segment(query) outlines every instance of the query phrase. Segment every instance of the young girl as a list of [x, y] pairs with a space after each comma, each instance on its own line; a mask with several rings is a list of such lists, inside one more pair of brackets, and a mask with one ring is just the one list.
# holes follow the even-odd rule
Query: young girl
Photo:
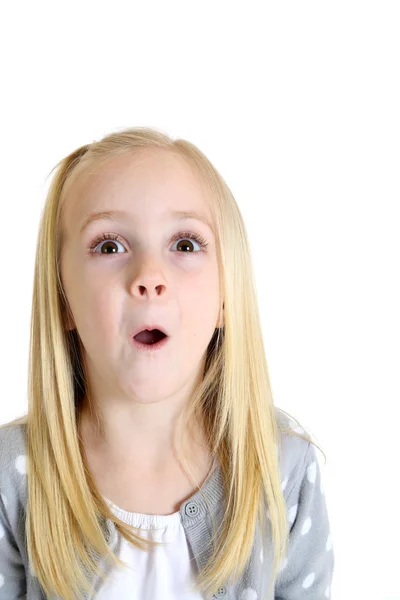
[[288, 415], [274, 406], [265, 356], [250, 253], [245, 227], [235, 200], [223, 178], [199, 149], [184, 139], [175, 140], [151, 128], [133, 128], [109, 134], [101, 140], [79, 148], [58, 163], [41, 219], [36, 257], [32, 314], [27, 414], [0, 427], [0, 600], [25, 597], [29, 599], [174, 600], [209, 598], [252, 600], [319, 600], [329, 598], [334, 562], [328, 515], [313, 441]]

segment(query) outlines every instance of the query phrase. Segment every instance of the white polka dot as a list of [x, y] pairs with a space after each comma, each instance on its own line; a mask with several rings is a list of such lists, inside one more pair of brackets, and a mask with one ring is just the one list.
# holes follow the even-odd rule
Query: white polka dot
[[330, 586], [329, 586], [325, 589], [325, 593], [324, 594], [326, 598], [330, 598]]
[[5, 495], [1, 493], [1, 496], [4, 506], [7, 507], [8, 503], [7, 499]]
[[242, 593], [240, 597], [240, 600], [256, 600], [258, 599], [258, 595], [254, 589], [252, 588], [246, 588]]
[[17, 471], [21, 474], [26, 474], [26, 456], [24, 455], [19, 455], [16, 459], [15, 464]]
[[4, 577], [1, 573], [0, 576], [0, 589], [4, 584]]
[[328, 551], [332, 549], [332, 537], [331, 533], [329, 533], [326, 544], [326, 551]]
[[310, 573], [303, 581], [302, 586], [304, 588], [309, 588], [312, 584], [315, 578], [315, 574], [314, 573]]
[[293, 525], [297, 512], [298, 508], [298, 504], [297, 503], [291, 507], [288, 511], [288, 519]]
[[311, 527], [312, 523], [312, 521], [310, 517], [307, 517], [304, 522], [302, 527], [301, 532], [302, 535], [307, 534]]
[[317, 468], [316, 461], [314, 461], [308, 466], [307, 471], [307, 478], [310, 483], [314, 483], [316, 478], [316, 474]]
[[286, 477], [282, 483], [282, 491], [284, 491], [288, 482], [288, 477]]
[[260, 553], [259, 557], [260, 555], [260, 562], [262, 563], [264, 562], [263, 547], [261, 547]]

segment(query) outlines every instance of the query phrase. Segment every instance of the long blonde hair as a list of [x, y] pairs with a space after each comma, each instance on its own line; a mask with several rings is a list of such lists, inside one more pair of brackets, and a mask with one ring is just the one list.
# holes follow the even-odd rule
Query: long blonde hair
[[[271, 588], [274, 584], [279, 565], [288, 551], [288, 534], [287, 509], [282, 489], [277, 451], [280, 446], [280, 429], [276, 418], [263, 342], [250, 249], [244, 223], [235, 199], [222, 176], [198, 148], [184, 139], [172, 139], [164, 133], [151, 128], [137, 127], [114, 132], [95, 142], [80, 147], [57, 163], [40, 222], [36, 252], [31, 323], [28, 382], [28, 413], [1, 426], [25, 425], [27, 442], [28, 498], [26, 526], [28, 556], [45, 594], [50, 597], [53, 593], [66, 600], [80, 599], [81, 589], [90, 590], [90, 581], [94, 575], [107, 576], [89, 550], [94, 548], [98, 556], [108, 556], [118, 569], [128, 565], [110, 550], [101, 523], [109, 518], [124, 538], [144, 552], [161, 543], [142, 538], [112, 512], [96, 486], [86, 462], [78, 427], [82, 397], [86, 394], [86, 370], [80, 338], [76, 330], [67, 331], [65, 325], [69, 309], [60, 274], [60, 258], [63, 247], [62, 215], [63, 199], [69, 186], [91, 166], [99, 166], [110, 157], [149, 148], [172, 152], [181, 157], [197, 176], [213, 214], [217, 237], [221, 298], [220, 310], [224, 310], [224, 327], [216, 329], [207, 349], [204, 376], [192, 396], [185, 412], [184, 424], [195, 414], [201, 414], [213, 456], [218, 456], [227, 498], [220, 530], [213, 537], [213, 551], [208, 562], [198, 574], [196, 587], [207, 596], [229, 580], [236, 581], [244, 570], [251, 553], [257, 518], [264, 524], [265, 502], [268, 507], [275, 550]], [[286, 433], [314, 442], [306, 435], [285, 428]]]

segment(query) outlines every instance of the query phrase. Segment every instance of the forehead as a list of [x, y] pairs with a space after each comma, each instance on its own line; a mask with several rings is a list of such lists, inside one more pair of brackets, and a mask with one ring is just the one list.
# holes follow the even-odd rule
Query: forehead
[[193, 210], [201, 213], [211, 221], [211, 216], [204, 188], [199, 176], [182, 157], [169, 151], [158, 149], [142, 149], [132, 153], [82, 165], [75, 180], [72, 181], [65, 194], [63, 210], [66, 228], [77, 231], [87, 214], [95, 211], [120, 210], [129, 212], [141, 219], [161, 217], [167, 209], [174, 210]]

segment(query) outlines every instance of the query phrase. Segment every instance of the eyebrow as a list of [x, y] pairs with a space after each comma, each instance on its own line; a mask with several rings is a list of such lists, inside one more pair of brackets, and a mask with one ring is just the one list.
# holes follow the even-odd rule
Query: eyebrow
[[[111, 220], [115, 221], [128, 219], [132, 219], [132, 215], [128, 211], [120, 210], [110, 210], [106, 211], [93, 212], [86, 215], [80, 229], [80, 234], [93, 222], [99, 220]], [[209, 227], [211, 231], [215, 234], [214, 229], [210, 222], [206, 217], [195, 211], [184, 211], [170, 210], [166, 212], [172, 217], [177, 217], [181, 220], [193, 218], [202, 222]]]

